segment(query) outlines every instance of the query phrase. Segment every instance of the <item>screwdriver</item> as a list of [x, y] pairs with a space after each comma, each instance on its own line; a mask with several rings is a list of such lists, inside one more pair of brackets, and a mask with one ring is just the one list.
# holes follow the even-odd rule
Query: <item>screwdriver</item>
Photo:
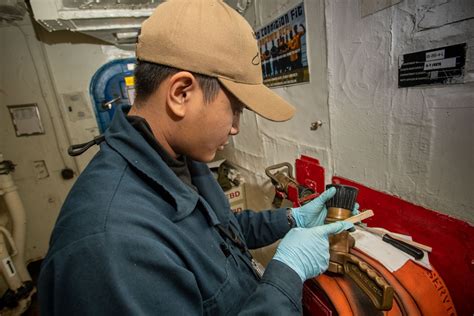
[[383, 241], [390, 244], [396, 248], [408, 254], [418, 260], [422, 259], [424, 256], [424, 252], [418, 248], [400, 240], [392, 237], [388, 234], [384, 232], [379, 231], [379, 230], [363, 226], [358, 224], [357, 226], [361, 228], [362, 229], [377, 235], [381, 236]]

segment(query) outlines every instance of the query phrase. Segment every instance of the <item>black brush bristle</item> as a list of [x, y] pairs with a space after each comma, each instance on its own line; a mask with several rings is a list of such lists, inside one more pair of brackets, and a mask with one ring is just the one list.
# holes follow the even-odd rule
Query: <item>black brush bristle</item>
[[355, 187], [345, 185], [335, 184], [326, 184], [326, 190], [332, 187], [336, 187], [336, 193], [331, 199], [326, 202], [326, 207], [334, 207], [341, 208], [349, 210], [353, 210], [356, 200], [358, 192], [358, 189]]

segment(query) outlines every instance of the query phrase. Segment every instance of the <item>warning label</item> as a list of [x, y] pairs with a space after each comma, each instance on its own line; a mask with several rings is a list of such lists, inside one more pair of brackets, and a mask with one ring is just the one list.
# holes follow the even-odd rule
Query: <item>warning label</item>
[[407, 54], [400, 57], [399, 64], [399, 78], [398, 83], [399, 87], [408, 87], [420, 85], [435, 84], [444, 84], [461, 83], [464, 76], [464, 70], [466, 55], [466, 43], [443, 47], [430, 50]]

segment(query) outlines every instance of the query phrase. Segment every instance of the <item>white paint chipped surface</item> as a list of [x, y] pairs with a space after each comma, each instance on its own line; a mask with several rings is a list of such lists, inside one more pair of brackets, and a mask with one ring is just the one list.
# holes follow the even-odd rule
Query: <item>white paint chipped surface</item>
[[[319, 1], [306, 1], [309, 52], [310, 56], [311, 84], [275, 89], [275, 91], [296, 105], [297, 113], [291, 121], [283, 124], [269, 122], [249, 114], [244, 115], [241, 134], [234, 139], [235, 150], [227, 150], [224, 155], [240, 164], [254, 183], [255, 190], [270, 185], [263, 172], [266, 166], [285, 161], [292, 162], [303, 153], [320, 159], [327, 172], [327, 180], [334, 174], [360, 182], [373, 188], [399, 196], [409, 201], [474, 223], [474, 198], [471, 181], [474, 177], [474, 74], [472, 63], [473, 52], [468, 50], [465, 84], [398, 89], [398, 58], [403, 54], [466, 42], [473, 47], [474, 31], [474, 20], [470, 19], [472, 2], [464, 0], [446, 1], [408, 0], [361, 19], [358, 1], [325, 0], [325, 16], [319, 13]], [[259, 27], [291, 7], [298, 1], [256, 1], [255, 12], [245, 15]], [[319, 59], [326, 49], [321, 43], [325, 36], [315, 26], [325, 17], [328, 42], [327, 75], [325, 79], [325, 60]], [[316, 132], [309, 132], [308, 127], [315, 118], [323, 120], [324, 126]], [[256, 194], [250, 205], [261, 206], [261, 194]], [[329, 91], [327, 102], [325, 86]], [[269, 193], [266, 189], [260, 192]]]
[[[65, 131], [60, 129], [61, 116], [58, 109], [53, 88], [48, 75], [39, 43], [36, 39], [34, 31], [29, 19], [25, 18], [18, 26], [7, 26], [0, 28], [0, 55], [2, 59], [0, 75], [0, 88], [3, 92], [0, 96], [0, 150], [6, 160], [12, 160], [17, 166], [12, 175], [25, 208], [27, 218], [25, 260], [29, 261], [43, 257], [48, 247], [49, 237], [60, 207], [74, 181], [66, 181], [61, 178], [61, 170], [66, 166], [74, 168], [74, 160], [65, 153], [68, 143]], [[25, 137], [16, 137], [7, 106], [27, 103], [37, 103], [45, 130], [45, 134]], [[49, 177], [37, 179], [34, 170], [35, 161], [43, 160], [49, 172]], [[6, 214], [6, 206], [0, 200], [0, 214]], [[58, 153], [64, 152], [63, 157]]]
[[[471, 184], [474, 174], [474, 84], [470, 83], [458, 85], [409, 88], [398, 89], [397, 84], [398, 57], [402, 54], [466, 42], [472, 47], [474, 35], [474, 19], [448, 24], [444, 22], [435, 24], [444, 26], [416, 32], [421, 22], [418, 16], [424, 11], [433, 21], [445, 14], [445, 1], [432, 4], [428, 11], [425, 0], [404, 2], [362, 19], [358, 15], [356, 2], [340, 1], [326, 1], [326, 10], [329, 48], [328, 52], [329, 100], [332, 127], [331, 134], [335, 173], [360, 182], [376, 189], [389, 192], [417, 204], [469, 221], [474, 223], [474, 197]], [[458, 1], [450, 6], [460, 12], [460, 7], [466, 2]], [[465, 81], [469, 81], [473, 73], [468, 73]]]
[[[472, 48], [474, 36], [474, 21], [459, 15], [460, 1], [437, 1], [429, 8], [424, 6], [428, 0], [407, 0], [361, 19], [357, 1], [325, 0], [325, 9], [321, 1], [306, 0], [307, 32], [311, 77], [310, 83], [274, 90], [295, 105], [298, 111], [292, 121], [274, 124], [247, 111], [242, 118], [242, 131], [234, 140], [234, 150], [228, 149], [223, 154], [241, 166], [247, 183], [247, 194], [251, 208], [262, 209], [269, 208], [273, 197], [273, 187], [263, 171], [270, 165], [285, 161], [292, 162], [302, 154], [318, 158], [326, 169], [326, 182], [334, 174], [346, 177], [413, 202], [474, 223], [474, 198], [472, 180], [474, 176], [474, 84], [473, 49], [468, 49], [466, 84], [420, 88], [398, 89], [397, 84], [398, 58], [401, 54], [466, 42]], [[57, 104], [54, 89], [59, 94], [78, 92], [88, 95], [88, 87], [92, 74], [111, 57], [122, 56], [122, 52], [92, 43], [73, 43], [77, 34], [56, 43], [42, 44], [46, 52], [42, 54], [29, 19], [20, 23], [27, 36], [27, 42], [17, 28], [9, 25], [0, 27], [0, 51], [3, 61], [0, 65], [0, 152], [19, 165], [14, 175], [26, 208], [29, 222], [42, 224], [27, 226], [27, 259], [43, 256], [46, 251], [51, 227], [72, 182], [61, 180], [59, 172], [64, 165], [59, 154], [53, 131], [60, 120], [64, 104]], [[38, 102], [46, 131], [46, 135], [16, 139], [6, 108], [6, 104], [20, 104]], [[250, 22], [260, 26], [297, 4], [297, 0], [283, 0], [267, 1], [257, 0], [245, 13]], [[67, 132], [57, 129], [60, 146], [64, 152], [70, 138], [75, 142], [87, 141], [94, 132], [95, 120], [62, 122]], [[44, 160], [50, 173], [49, 179], [36, 180], [32, 162], [36, 160]], [[320, 119], [324, 125], [316, 131], [310, 131], [311, 123]], [[90, 157], [82, 156], [79, 167], [83, 167]], [[47, 75], [47, 61], [51, 68], [53, 80]], [[28, 53], [26, 43], [33, 47], [32, 56]], [[74, 165], [72, 158], [65, 157], [68, 165]], [[326, 48], [325, 27], [329, 44]], [[33, 61], [40, 65], [36, 72]]]
[[[270, 181], [264, 172], [265, 168], [276, 163], [287, 162], [293, 163], [302, 154], [318, 157], [323, 165], [330, 171], [331, 167], [328, 149], [330, 144], [329, 114], [327, 104], [326, 53], [324, 25], [324, 7], [322, 1], [312, 1], [305, 3], [306, 21], [308, 48], [311, 77], [309, 83], [274, 89], [274, 91], [297, 107], [297, 111], [293, 119], [287, 122], [277, 123], [265, 120], [248, 111], [244, 111], [244, 115], [241, 121], [241, 132], [233, 140], [234, 148], [228, 148], [222, 155], [241, 166], [247, 181], [252, 187], [253, 194], [248, 194], [249, 206], [256, 209], [269, 208], [273, 197]], [[256, 28], [263, 26], [277, 16], [289, 10], [301, 1], [295, 0], [277, 0], [273, 1], [255, 1], [254, 8], [248, 9], [245, 13], [245, 17]], [[317, 131], [310, 131], [311, 123], [320, 120], [324, 123]], [[262, 204], [262, 196], [266, 197]], [[330, 173], [328, 171], [328, 182]]]

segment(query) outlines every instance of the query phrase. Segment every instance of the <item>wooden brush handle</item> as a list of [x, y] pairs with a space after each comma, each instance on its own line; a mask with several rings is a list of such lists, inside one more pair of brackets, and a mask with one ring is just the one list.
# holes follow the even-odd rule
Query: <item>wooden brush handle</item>
[[344, 220], [344, 221], [352, 223], [356, 223], [368, 218], [372, 217], [374, 214], [372, 210], [365, 210], [357, 215], [350, 217]]

